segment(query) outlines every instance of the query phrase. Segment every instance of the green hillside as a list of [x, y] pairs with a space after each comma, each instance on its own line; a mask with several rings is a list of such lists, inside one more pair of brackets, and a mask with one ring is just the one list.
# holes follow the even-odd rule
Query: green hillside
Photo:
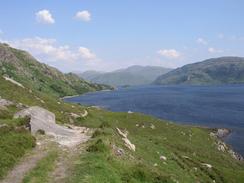
[[[189, 183], [202, 182], [239, 183], [244, 180], [244, 163], [236, 159], [227, 151], [218, 150], [220, 141], [215, 137], [210, 135], [213, 130], [203, 128], [173, 124], [174, 123], [138, 113], [116, 113], [93, 107], [86, 107], [75, 104], [66, 103], [49, 93], [54, 91], [46, 92], [35, 90], [35, 86], [27, 85], [24, 88], [4, 79], [2, 74], [0, 77], [0, 94], [1, 98], [14, 102], [9, 106], [0, 108], [0, 179], [4, 179], [7, 173], [35, 146], [35, 138], [23, 126], [28, 122], [28, 118], [20, 119], [13, 119], [13, 115], [18, 111], [28, 106], [40, 106], [52, 112], [56, 115], [57, 122], [61, 124], [72, 124], [78, 126], [83, 126], [91, 128], [93, 132], [91, 139], [80, 147], [80, 149], [72, 152], [76, 154], [67, 166], [71, 166], [66, 177], [63, 178], [63, 182], [74, 183], [107, 183], [111, 182], [118, 183], [151, 183], [178, 182]], [[23, 181], [27, 182], [52, 182], [55, 177], [50, 176], [61, 159], [66, 157], [61, 154], [68, 150], [59, 148], [56, 153], [51, 152], [38, 162], [37, 166], [28, 173]], [[123, 138], [118, 129], [123, 132], [131, 143], [135, 145], [135, 152], [125, 145]], [[88, 116], [75, 118], [70, 113], [74, 113], [78, 114], [83, 113], [84, 109], [88, 112]], [[16, 80], [24, 85], [18, 72], [16, 72]]]
[[49, 66], [45, 64], [40, 63], [28, 53], [24, 51], [13, 48], [5, 44], [0, 44], [0, 74], [13, 79], [19, 82], [23, 85], [38, 91], [58, 96], [63, 96], [81, 94], [90, 91], [94, 91], [109, 88], [108, 86], [102, 85], [92, 84], [80, 78], [76, 75], [71, 73], [67, 74], [64, 74], [55, 68]]
[[244, 83], [244, 58], [238, 57], [222, 57], [210, 59], [200, 62], [186, 65], [163, 75], [159, 76], [154, 82], [156, 84], [194, 84], [198, 85], [205, 84], [231, 84]]

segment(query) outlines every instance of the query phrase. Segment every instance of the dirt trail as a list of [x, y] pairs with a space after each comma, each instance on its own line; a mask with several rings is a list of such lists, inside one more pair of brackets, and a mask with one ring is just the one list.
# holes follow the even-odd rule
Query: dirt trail
[[63, 183], [67, 182], [68, 177], [72, 174], [72, 171], [79, 158], [79, 155], [83, 152], [85, 148], [84, 144], [83, 144], [71, 149], [72, 148], [67, 148], [62, 151], [57, 161], [54, 171], [50, 173], [49, 177], [50, 177], [49, 183]]
[[[41, 145], [37, 145], [33, 150], [25, 155], [22, 159], [8, 174], [4, 180], [0, 181], [0, 183], [21, 183], [23, 179], [26, 174], [27, 173], [36, 166], [37, 162], [39, 161], [47, 155], [47, 141], [41, 143]], [[39, 142], [36, 143], [39, 144]]]
[[50, 173], [49, 178], [50, 176], [50, 183], [54, 183], [56, 182], [61, 183], [65, 182], [65, 180], [70, 173], [71, 170], [75, 162], [78, 158], [80, 154], [84, 149], [84, 143], [89, 139], [89, 135], [88, 137], [84, 132], [82, 140], [81, 138], [80, 140], [80, 144], [74, 146], [72, 142], [72, 146], [59, 144], [57, 143], [55, 138], [50, 136], [47, 136], [39, 137], [37, 141], [37, 146], [30, 152], [25, 155], [22, 159], [8, 174], [5, 178], [4, 180], [0, 181], [0, 183], [22, 183], [23, 180], [25, 176], [29, 172], [34, 168], [36, 167], [37, 163], [43, 159], [48, 153], [54, 149], [58, 150], [59, 154], [54, 170]]
[[48, 154], [48, 152], [54, 148], [58, 150], [59, 154], [54, 170], [50, 174], [51, 183], [57, 182], [60, 183], [64, 182], [64, 180], [69, 174], [70, 169], [72, 168], [78, 158], [78, 157], [84, 148], [84, 143], [89, 140], [90, 136], [90, 129], [84, 127], [70, 126], [66, 127], [61, 125], [56, 124], [55, 118], [54, 114], [40, 107], [35, 106], [23, 110], [17, 113], [14, 117], [19, 117], [30, 116], [31, 118], [30, 125], [31, 123], [31, 131], [34, 135], [40, 129], [45, 131], [46, 135], [42, 136], [37, 134], [37, 145], [31, 152], [26, 154], [22, 159], [8, 174], [4, 180], [0, 181], [0, 183], [22, 183], [23, 179], [27, 173], [31, 171], [37, 164], [40, 161]]
[[[82, 134], [83, 138], [81, 139], [79, 144], [75, 143], [75, 146], [71, 141], [71, 144], [66, 144], [66, 146], [60, 146], [61, 150], [54, 169], [49, 175], [50, 179], [49, 183], [65, 183], [68, 177], [70, 176], [74, 166], [76, 163], [78, 159], [80, 154], [85, 150], [85, 144], [83, 144], [89, 140], [91, 131], [86, 129]], [[72, 129], [80, 131], [82, 128], [80, 127], [74, 127], [73, 125]]]

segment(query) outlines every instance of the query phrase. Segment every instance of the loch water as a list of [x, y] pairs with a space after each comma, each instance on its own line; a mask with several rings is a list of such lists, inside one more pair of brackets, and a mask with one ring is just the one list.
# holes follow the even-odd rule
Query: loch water
[[244, 85], [232, 85], [210, 86], [185, 86], [181, 85], [173, 86], [161, 86], [149, 85], [147, 86], [141, 86], [122, 88], [112, 91], [104, 91], [89, 93], [80, 96], [64, 99], [68, 102], [73, 102], [85, 105], [93, 105], [100, 106], [112, 111], [122, 111], [126, 112], [128, 111], [139, 112], [155, 116], [156, 117], [173, 121], [177, 123], [198, 125], [216, 128], [228, 128], [232, 130], [232, 133], [224, 140], [233, 147], [233, 149], [243, 155], [244, 155]]

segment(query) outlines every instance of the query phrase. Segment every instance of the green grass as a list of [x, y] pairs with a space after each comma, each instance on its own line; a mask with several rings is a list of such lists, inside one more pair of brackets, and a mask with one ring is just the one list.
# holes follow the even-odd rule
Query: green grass
[[6, 175], [7, 171], [11, 169], [20, 159], [28, 150], [32, 149], [35, 145], [35, 139], [25, 130], [21, 128], [17, 129], [11, 126], [0, 127], [0, 179], [2, 179], [4, 175]]
[[[88, 108], [78, 105], [65, 103], [56, 98], [40, 92], [29, 92], [29, 89], [24, 89], [14, 85], [0, 78], [0, 97], [8, 99], [17, 103], [22, 103], [31, 106], [37, 105], [45, 108], [55, 113], [58, 123], [69, 123], [70, 115], [71, 112], [78, 114], [83, 112], [85, 108], [89, 113], [87, 117], [83, 118], [72, 119], [74, 124], [97, 129], [93, 136], [92, 140], [87, 144], [87, 151], [79, 157], [79, 159], [72, 174], [67, 182], [75, 183], [84, 182], [94, 183], [121, 182], [145, 182], [149, 183], [160, 182], [171, 182], [175, 180], [188, 183], [203, 182], [213, 182], [213, 180], [222, 183], [228, 182], [238, 183], [244, 181], [244, 165], [231, 157], [230, 154], [217, 151], [216, 140], [209, 136], [210, 130], [196, 127], [179, 125], [166, 121], [157, 119], [153, 117], [141, 114], [116, 113], [92, 108]], [[0, 147], [7, 147], [10, 142], [14, 142], [16, 147], [11, 148], [18, 148], [19, 144], [23, 143], [27, 144], [23, 152], [18, 157], [22, 156], [26, 150], [31, 149], [31, 134], [14, 131], [3, 135], [2, 138], [6, 138], [8, 143], [3, 143], [1, 140]], [[132, 143], [136, 145], [136, 151], [132, 152], [126, 148], [118, 133], [116, 131], [116, 127], [123, 129], [127, 129], [129, 133], [128, 137]], [[14, 121], [10, 118], [18, 109], [10, 106], [8, 111], [4, 111], [0, 116], [2, 122], [0, 124], [17, 124], [22, 122]], [[125, 153], [121, 156], [117, 156], [112, 149], [113, 145], [123, 149]], [[0, 168], [2, 172], [10, 169], [17, 161], [11, 161], [6, 168]], [[1, 159], [9, 159], [7, 152], [4, 148], [1, 154]], [[213, 165], [212, 169], [205, 168], [201, 163], [207, 163]], [[165, 162], [159, 159], [160, 155], [166, 156], [167, 160]], [[17, 135], [27, 137], [25, 138], [17, 138]], [[155, 125], [155, 129], [150, 128], [151, 124]], [[42, 103], [37, 97], [46, 102]], [[16, 142], [21, 139], [21, 143]], [[184, 158], [185, 155], [190, 158]], [[44, 165], [43, 171], [46, 169]], [[140, 127], [135, 126], [139, 124]]]
[[35, 138], [23, 127], [29, 122], [29, 118], [25, 118], [13, 119], [13, 116], [17, 109], [13, 104], [6, 109], [0, 109], [0, 180], [4, 177], [9, 170], [23, 157], [26, 152], [32, 149], [35, 145]]
[[24, 183], [45, 183], [49, 182], [49, 173], [53, 170], [55, 163], [56, 158], [57, 160], [58, 155], [57, 151], [51, 151], [47, 156], [40, 160], [34, 169], [32, 170], [24, 177], [23, 182]]
[[[76, 166], [72, 180], [69, 181], [73, 183], [84, 182], [98, 183], [113, 182], [145, 182], [149, 183], [160, 182], [170, 182], [177, 180], [180, 182], [213, 182], [214, 179], [217, 182], [241, 182], [244, 178], [244, 168], [243, 164], [232, 158], [229, 154], [218, 151], [215, 142], [216, 139], [211, 138], [209, 134], [211, 130], [194, 127], [178, 125], [170, 122], [157, 119], [156, 118], [140, 114], [115, 113], [101, 110], [90, 109], [88, 117], [82, 120], [77, 120], [75, 124], [79, 125], [98, 128], [95, 132], [92, 140], [87, 148], [87, 152], [80, 157], [80, 164]], [[137, 151], [133, 152], [127, 149], [115, 129], [117, 126], [121, 129], [126, 129], [130, 132], [128, 137], [135, 146]], [[124, 149], [125, 153], [123, 156], [116, 156], [112, 149], [113, 145]], [[213, 165], [212, 169], [203, 166], [202, 163], [207, 163]], [[160, 155], [166, 156], [167, 160], [165, 162], [159, 159]], [[150, 128], [151, 124], [155, 125], [155, 129]], [[136, 127], [137, 123], [141, 127]], [[143, 124], [145, 128], [141, 128]], [[189, 157], [189, 159], [184, 157], [185, 156]], [[155, 163], [159, 166], [154, 166]]]

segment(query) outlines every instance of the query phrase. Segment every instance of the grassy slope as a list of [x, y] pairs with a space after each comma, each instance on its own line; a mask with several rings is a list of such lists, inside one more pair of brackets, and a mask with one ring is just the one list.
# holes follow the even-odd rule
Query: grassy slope
[[[115, 113], [93, 108], [88, 109], [89, 115], [85, 118], [73, 119], [77, 125], [98, 128], [98, 131], [94, 134], [94, 138], [87, 144], [88, 151], [82, 155], [77, 163], [73, 173], [68, 182], [130, 182], [171, 182], [175, 179], [181, 182], [196, 182], [196, 180], [203, 182], [210, 182], [214, 179], [218, 182], [241, 182], [244, 178], [244, 165], [231, 158], [229, 154], [218, 151], [215, 144], [215, 139], [210, 138], [208, 130], [197, 128], [178, 125], [140, 114]], [[84, 107], [73, 104], [60, 103], [59, 99], [50, 97], [45, 94], [29, 92], [29, 89], [23, 89], [15, 85], [0, 78], [0, 96], [7, 99], [29, 105], [38, 105], [48, 109], [56, 114], [58, 122], [62, 123], [69, 122], [69, 112], [79, 113], [83, 112]], [[131, 152], [124, 146], [120, 136], [116, 132], [115, 127], [128, 130], [129, 134], [128, 138], [136, 145], [136, 152]], [[113, 144], [124, 149], [126, 153], [122, 156], [116, 156], [112, 149]], [[15, 144], [16, 148], [20, 147], [22, 143], [29, 144], [24, 150], [30, 149], [32, 145], [32, 140], [28, 137], [26, 141], [20, 138], [20, 142]], [[12, 133], [8, 133], [3, 137], [8, 139], [8, 143], [4, 143], [1, 140], [0, 147], [5, 148], [14, 139], [6, 137]], [[211, 170], [201, 165], [201, 163], [208, 163], [214, 166]], [[10, 160], [6, 169], [11, 168], [16, 161]], [[160, 160], [160, 155], [167, 156], [167, 161]], [[8, 158], [7, 153], [2, 153], [1, 158], [4, 159]], [[16, 109], [9, 109], [10, 113], [8, 119]], [[151, 123], [155, 125], [156, 129], [150, 129]], [[144, 125], [146, 128], [138, 127], [135, 124]], [[23, 135], [30, 137], [28, 133], [24, 132]], [[187, 155], [190, 159], [182, 158]], [[41, 99], [46, 103], [41, 103]], [[158, 166], [153, 166], [156, 162]], [[197, 168], [196, 172], [193, 167]], [[14, 134], [19, 134], [15, 131]], [[43, 170], [47, 169], [44, 166]]]
[[23, 119], [13, 120], [11, 116], [11, 118], [8, 116], [12, 114], [11, 112], [5, 113], [4, 113], [0, 111], [0, 125], [3, 124], [7, 124], [8, 126], [1, 127], [0, 130], [0, 155], [1, 153], [0, 160], [0, 179], [6, 174], [9, 169], [13, 167], [26, 152], [31, 149], [35, 146], [35, 140], [31, 135], [31, 134], [21, 127], [26, 121], [28, 119]]
[[102, 85], [92, 84], [80, 78], [76, 75], [70, 73], [65, 75], [55, 68], [49, 66], [45, 64], [40, 63], [28, 53], [24, 51], [13, 48], [3, 44], [0, 44], [0, 73], [8, 76], [21, 83], [25, 86], [29, 86], [33, 90], [42, 91], [40, 92], [46, 93], [50, 95], [55, 95], [60, 97], [64, 96], [71, 95], [81, 94], [86, 92], [100, 90], [109, 88], [108, 86]]
[[240, 57], [222, 57], [218, 58], [209, 59], [204, 61], [186, 65], [183, 66], [158, 77], [154, 82], [156, 84], [187, 84], [200, 85], [205, 84], [203, 85], [212, 84], [229, 84], [244, 83], [244, 58]]
[[[35, 144], [35, 140], [30, 133], [25, 130], [21, 127], [26, 121], [27, 119], [14, 120], [13, 117], [14, 113], [18, 110], [16, 106], [9, 106], [7, 110], [0, 110], [0, 125], [5, 124], [9, 125], [6, 127], [1, 127], [0, 130], [0, 180], [5, 175], [8, 170], [12, 168], [27, 151], [32, 149]], [[0, 95], [1, 97], [12, 101], [18, 103], [20, 103], [31, 106], [41, 106], [48, 109], [56, 114], [57, 121], [61, 123], [68, 122], [69, 118], [69, 114], [71, 111], [76, 113], [83, 112], [82, 107], [75, 105], [66, 104], [62, 102], [55, 98], [50, 97], [46, 94], [30, 92], [27, 88], [24, 89], [11, 83], [0, 77]], [[45, 103], [41, 103], [42, 99]]]
[[[91, 150], [85, 156], [81, 157], [81, 165], [77, 165], [76, 171], [71, 182], [75, 183], [85, 179], [85, 182], [170, 182], [175, 179], [181, 182], [212, 182], [214, 179], [217, 182], [240, 182], [244, 177], [244, 168], [242, 164], [232, 159], [229, 154], [218, 151], [215, 144], [215, 139], [210, 138], [209, 134], [209, 130], [193, 127], [179, 125], [140, 114], [114, 113], [113, 112], [95, 111], [91, 109], [89, 117], [85, 120], [78, 122], [82, 125], [93, 127], [98, 127], [105, 123], [106, 128], [99, 128], [99, 132], [93, 139], [88, 150]], [[124, 146], [120, 137], [114, 128], [117, 127], [129, 130], [129, 138], [136, 146], [136, 152], [131, 152]], [[124, 149], [126, 152], [124, 156], [116, 156], [111, 149], [112, 144]], [[212, 170], [205, 167], [200, 163], [207, 163], [213, 165]], [[167, 156], [167, 161], [160, 160], [160, 155]], [[151, 129], [150, 126], [152, 124], [156, 125], [156, 129]], [[135, 124], [144, 125], [146, 128], [138, 127]], [[182, 158], [187, 155], [190, 159]], [[153, 166], [156, 162], [158, 166]], [[197, 168], [196, 172], [193, 167]], [[192, 137], [188, 136], [192, 133]]]

